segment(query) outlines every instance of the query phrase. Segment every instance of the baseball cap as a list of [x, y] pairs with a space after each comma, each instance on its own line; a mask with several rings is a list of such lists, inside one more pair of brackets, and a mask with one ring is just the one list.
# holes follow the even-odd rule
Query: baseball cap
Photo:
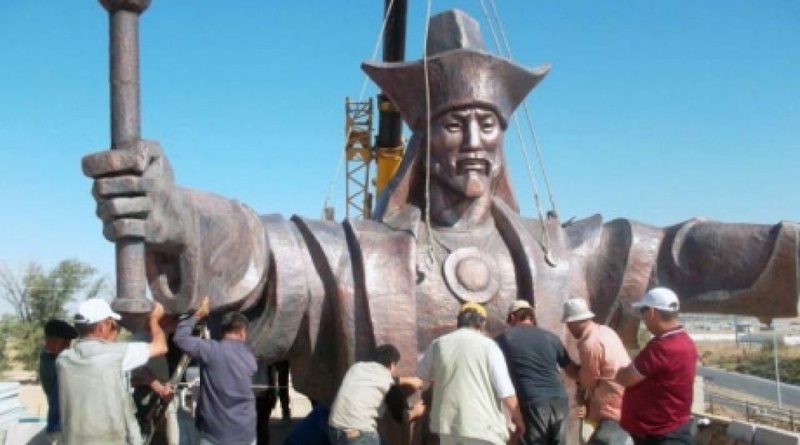
[[533, 310], [533, 307], [528, 301], [524, 300], [516, 300], [509, 306], [508, 313], [509, 315], [521, 309], [529, 309]]
[[50, 319], [44, 326], [44, 332], [46, 337], [56, 337], [71, 340], [77, 338], [77, 331], [68, 323], [62, 320], [54, 319]]
[[566, 323], [591, 319], [596, 315], [588, 308], [586, 300], [581, 298], [573, 298], [566, 301], [564, 305], [562, 322]]
[[660, 310], [672, 312], [678, 312], [680, 305], [679, 300], [676, 294], [670, 289], [662, 287], [657, 287], [648, 291], [641, 300], [632, 304], [632, 308], [638, 308], [649, 307]]
[[112, 310], [107, 301], [99, 298], [93, 298], [85, 301], [80, 304], [77, 312], [74, 317], [75, 323], [86, 325], [93, 324], [109, 318], [116, 320], [120, 320], [121, 316]]
[[471, 310], [477, 313], [486, 319], [487, 315], [487, 312], [484, 306], [474, 302], [467, 302], [461, 306], [459, 313], [463, 313]]

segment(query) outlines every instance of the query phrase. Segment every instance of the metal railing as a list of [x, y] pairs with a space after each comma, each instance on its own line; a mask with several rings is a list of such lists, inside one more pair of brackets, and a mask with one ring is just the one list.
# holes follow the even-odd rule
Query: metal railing
[[733, 397], [706, 389], [705, 394], [705, 404], [708, 413], [745, 421], [751, 423], [771, 426], [793, 432], [800, 431], [800, 411], [796, 408], [759, 403], [744, 399]]

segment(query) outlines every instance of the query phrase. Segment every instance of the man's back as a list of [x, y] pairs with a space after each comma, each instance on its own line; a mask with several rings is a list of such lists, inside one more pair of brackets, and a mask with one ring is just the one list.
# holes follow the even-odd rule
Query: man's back
[[133, 402], [126, 390], [126, 384], [123, 378], [123, 359], [128, 347], [128, 343], [112, 343], [99, 340], [79, 340], [75, 347], [60, 354], [57, 360], [57, 366], [60, 409], [62, 415], [63, 441], [66, 445], [77, 444], [85, 445], [96, 444], [137, 444], [142, 442], [134, 415]]
[[204, 340], [190, 335], [197, 321], [194, 317], [190, 317], [179, 324], [174, 337], [175, 343], [200, 364], [201, 382], [198, 399], [197, 412], [197, 425], [199, 430], [217, 442], [227, 444], [251, 443], [255, 437], [256, 414], [255, 409], [255, 399], [252, 389], [252, 378], [257, 368], [255, 357], [247, 345], [242, 341], [230, 339], [217, 340]]
[[393, 378], [389, 370], [382, 364], [375, 362], [357, 362], [351, 366], [344, 378], [330, 412], [330, 425], [337, 428], [352, 429], [363, 431], [376, 431], [376, 421], [383, 414], [385, 397], [393, 383]]
[[587, 330], [586, 335], [578, 341], [578, 351], [580, 356], [581, 366], [579, 373], [581, 386], [590, 394], [588, 418], [597, 421], [604, 419], [619, 421], [624, 390], [620, 384], [613, 380], [617, 369], [627, 366], [631, 361], [625, 348], [616, 332], [607, 326], [592, 323]]
[[508, 432], [499, 402], [504, 398], [515, 394], [506, 374], [504, 379], [507, 383], [497, 380], [498, 374], [506, 373], [505, 362], [499, 349], [481, 333], [469, 328], [461, 328], [436, 340], [431, 345], [419, 365], [418, 373], [423, 380], [433, 381], [433, 404], [431, 414], [431, 430], [439, 434], [482, 439], [494, 443], [504, 443], [508, 438]]
[[505, 356], [512, 379], [521, 405], [556, 399], [566, 399], [567, 395], [559, 369], [570, 363], [571, 361], [560, 339], [550, 332], [532, 325], [517, 325], [495, 338]]

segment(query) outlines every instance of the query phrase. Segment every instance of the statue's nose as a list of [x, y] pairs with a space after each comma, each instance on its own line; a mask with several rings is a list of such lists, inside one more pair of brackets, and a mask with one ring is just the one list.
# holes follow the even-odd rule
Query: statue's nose
[[480, 126], [476, 119], [473, 118], [468, 121], [464, 129], [464, 135], [462, 143], [462, 149], [466, 151], [474, 151], [482, 149], [482, 141], [480, 133]]

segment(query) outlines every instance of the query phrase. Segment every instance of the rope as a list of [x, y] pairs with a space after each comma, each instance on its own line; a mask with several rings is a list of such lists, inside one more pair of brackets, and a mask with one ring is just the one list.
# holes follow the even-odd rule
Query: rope
[[426, 157], [425, 170], [425, 225], [428, 233], [426, 251], [427, 249], [429, 265], [435, 263], [435, 255], [432, 241], [434, 236], [431, 226], [430, 215], [430, 190], [431, 174], [430, 170], [431, 152], [431, 129], [430, 88], [428, 66], [428, 61], [427, 44], [429, 32], [429, 23], [432, 7], [432, 1], [428, 0], [427, 5], [423, 43], [423, 69], [425, 84], [426, 126], [426, 140], [425, 153]]
[[[546, 256], [550, 254], [550, 244], [549, 235], [545, 225], [545, 221], [537, 185], [532, 169], [526, 141], [523, 136], [518, 116], [514, 114], [512, 118], [516, 134], [520, 144], [520, 149], [524, 159], [527, 174], [533, 191], [535, 208], [541, 225], [542, 239], [540, 243], [545, 252]], [[494, 0], [490, 0], [493, 14], [490, 15], [483, 0], [480, 2], [494, 42], [499, 54], [510, 59], [512, 58], [511, 49], [496, 7]], [[550, 200], [552, 210], [555, 214], [555, 204], [544, 165], [533, 124], [527, 104], [523, 101], [522, 105], [526, 115], [528, 125], [538, 157], [540, 167]], [[496, 23], [501, 36], [503, 44], [501, 46], [492, 18]]]
[[[326, 193], [322, 211], [322, 217], [324, 218], [324, 212], [330, 202], [334, 187], [338, 181], [342, 170], [346, 153], [343, 149], [340, 154], [334, 174], [329, 185], [327, 195]], [[388, 14], [384, 13], [382, 25], [373, 50], [371, 59], [375, 61], [384, 35], [388, 20]], [[359, 102], [363, 101], [367, 85], [369, 80], [368, 76], [364, 74], [359, 96]], [[352, 128], [349, 126], [342, 145], [345, 146], [349, 139]], [[393, 6], [394, 0], [390, 1], [387, 11], [391, 11]]]
[[[522, 105], [531, 134], [534, 147], [536, 151], [539, 164], [542, 175], [547, 191], [551, 206], [551, 210], [557, 214], [554, 196], [548, 178], [537, 135], [535, 129], [527, 102], [523, 101]], [[489, 0], [503, 40], [508, 58], [512, 59], [512, 53], [509, 42], [504, 29], [500, 20], [494, 0]]]

